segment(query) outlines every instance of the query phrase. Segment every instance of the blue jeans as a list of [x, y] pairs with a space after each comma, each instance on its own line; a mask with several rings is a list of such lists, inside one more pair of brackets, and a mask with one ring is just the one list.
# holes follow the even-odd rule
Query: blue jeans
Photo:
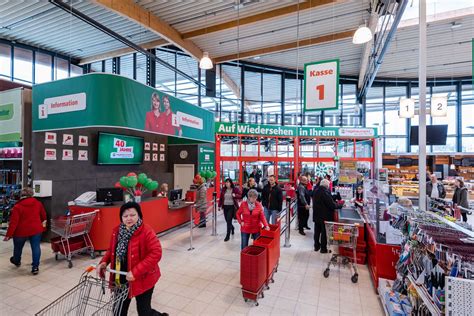
[[260, 233], [253, 233], [253, 234], [241, 232], [241, 250], [248, 246], [249, 241], [250, 237], [250, 235], [252, 235], [252, 239], [254, 240], [258, 238], [260, 235]]
[[21, 263], [22, 251], [26, 241], [29, 240], [32, 251], [32, 255], [33, 259], [32, 266], [34, 268], [38, 268], [40, 263], [41, 250], [40, 246], [41, 238], [41, 234], [37, 234], [29, 237], [13, 237], [14, 249], [13, 255], [15, 263]]
[[275, 224], [278, 212], [277, 210], [270, 210], [266, 207], [264, 207], [264, 214], [266, 219], [269, 224]]

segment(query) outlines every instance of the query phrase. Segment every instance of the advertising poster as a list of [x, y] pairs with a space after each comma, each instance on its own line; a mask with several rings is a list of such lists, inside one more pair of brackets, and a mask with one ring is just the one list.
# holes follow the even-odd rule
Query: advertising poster
[[46, 148], [45, 151], [44, 156], [44, 160], [56, 160], [56, 149], [48, 148]]
[[[63, 80], [39, 84], [33, 90], [33, 131], [44, 131], [60, 129], [101, 126], [122, 127], [164, 135], [182, 137], [189, 139], [207, 142], [215, 142], [214, 135], [212, 128], [214, 121], [213, 113], [128, 78], [104, 73], [94, 73]], [[99, 103], [101, 106], [92, 106]]]
[[53, 132], [46, 132], [45, 135], [45, 139], [44, 143], [47, 144], [57, 144], [57, 134]]
[[357, 182], [357, 174], [358, 176], [357, 167], [357, 162], [355, 161], [342, 161], [342, 159], [339, 163], [339, 183], [344, 184], [356, 184]]
[[98, 150], [97, 163], [101, 165], [118, 165], [141, 164], [143, 160], [143, 151], [144, 145], [143, 138], [139, 137], [129, 136], [120, 134], [104, 133], [100, 132], [98, 140]]
[[209, 145], [200, 145], [198, 148], [198, 173], [202, 171], [208, 171], [206, 170], [212, 171], [214, 170], [215, 160], [215, 150], [213, 146]]
[[22, 108], [22, 89], [16, 89], [12, 90], [0, 92], [0, 142], [17, 142], [22, 140], [21, 130]]

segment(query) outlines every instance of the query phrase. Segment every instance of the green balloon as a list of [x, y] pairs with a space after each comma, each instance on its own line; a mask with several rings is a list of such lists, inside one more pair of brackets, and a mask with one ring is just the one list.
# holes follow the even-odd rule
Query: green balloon
[[144, 181], [143, 186], [149, 190], [151, 189], [149, 188], [151, 183], [154, 181], [153, 180], [149, 178], [147, 178], [145, 182]]
[[208, 170], [206, 171], [205, 172], [205, 176], [204, 176], [207, 180], [207, 178], [211, 178], [212, 176], [212, 172]]
[[217, 172], [216, 171], [212, 171], [212, 176], [213, 180], [217, 175]]
[[129, 176], [127, 180], [128, 184], [128, 187], [132, 188], [136, 186], [138, 182], [137, 178], [133, 176]]
[[149, 184], [149, 188], [147, 189], [151, 190], [154, 190], [158, 188], [158, 183], [157, 181], [153, 181]]
[[127, 186], [128, 188], [128, 178], [126, 176], [122, 176], [119, 181], [119, 182], [121, 185], [121, 186], [126, 188]]
[[199, 175], [202, 177], [205, 177], [206, 173], [206, 171], [200, 171]]
[[144, 173], [142, 173], [138, 175], [138, 183], [142, 184], [142, 185], [146, 182], [147, 178], [147, 175]]

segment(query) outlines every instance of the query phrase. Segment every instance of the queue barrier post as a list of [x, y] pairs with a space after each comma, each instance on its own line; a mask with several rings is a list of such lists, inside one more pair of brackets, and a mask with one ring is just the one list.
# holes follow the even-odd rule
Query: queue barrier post
[[191, 251], [195, 249], [193, 246], [193, 230], [194, 222], [193, 213], [193, 209], [195, 209], [195, 204], [190, 207], [190, 248], [189, 246], [188, 251]]
[[215, 190], [213, 193], [213, 205], [212, 224], [212, 236], [217, 236], [217, 193]]
[[288, 197], [287, 195], [286, 200], [287, 208], [285, 216], [286, 218], [286, 223], [285, 238], [285, 242], [284, 247], [287, 248], [291, 247], [290, 240], [291, 214], [291, 197]]

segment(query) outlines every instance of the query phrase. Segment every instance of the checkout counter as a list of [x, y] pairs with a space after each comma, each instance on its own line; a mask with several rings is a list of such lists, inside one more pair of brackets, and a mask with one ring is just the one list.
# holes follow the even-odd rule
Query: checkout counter
[[[157, 234], [183, 224], [189, 221], [191, 209], [194, 203], [183, 201], [181, 203], [169, 204], [167, 197], [159, 197], [157, 198], [151, 198], [143, 200], [140, 204], [142, 211], [144, 222], [152, 227]], [[120, 220], [119, 216], [121, 203], [116, 203], [115, 205], [105, 206], [93, 206], [73, 205], [69, 206], [70, 215], [75, 215], [89, 212], [95, 210], [99, 211], [93, 223], [89, 234], [95, 250], [102, 251], [108, 249], [113, 229], [120, 224]]]

